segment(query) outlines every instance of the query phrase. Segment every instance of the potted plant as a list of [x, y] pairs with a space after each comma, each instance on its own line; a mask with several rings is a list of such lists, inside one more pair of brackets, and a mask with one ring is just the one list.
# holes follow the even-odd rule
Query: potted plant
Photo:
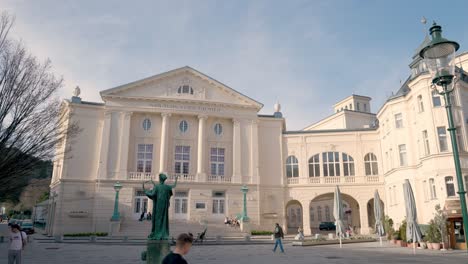
[[386, 231], [387, 239], [390, 243], [395, 244], [396, 240], [394, 235], [395, 231], [393, 227], [393, 220], [387, 215], [385, 215], [384, 222], [384, 230]]
[[441, 234], [434, 220], [431, 220], [430, 222], [429, 229], [428, 233], [431, 234], [430, 238], [432, 239], [430, 240], [432, 249], [436, 250], [440, 250], [441, 236]]
[[443, 244], [443, 248], [446, 249], [448, 246], [447, 238], [448, 230], [447, 216], [444, 210], [442, 210], [440, 205], [439, 204], [435, 206], [435, 210], [436, 212], [434, 215], [434, 222], [440, 234], [440, 239]]
[[406, 220], [403, 220], [401, 226], [400, 224], [399, 233], [400, 238], [402, 241], [400, 242], [400, 246], [405, 247], [407, 246], [406, 228], [407, 224], [406, 225]]

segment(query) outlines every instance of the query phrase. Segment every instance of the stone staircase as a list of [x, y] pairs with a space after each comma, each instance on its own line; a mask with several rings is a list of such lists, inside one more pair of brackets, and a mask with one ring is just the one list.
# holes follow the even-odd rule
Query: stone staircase
[[[207, 237], [213, 238], [217, 236], [226, 237], [243, 237], [245, 234], [241, 232], [239, 228], [235, 228], [227, 226], [222, 223], [211, 223], [201, 224], [197, 222], [188, 221], [180, 220], [170, 220], [170, 235], [175, 238], [181, 233], [186, 233], [191, 232], [195, 236], [200, 233], [207, 227]], [[151, 230], [151, 221], [125, 220], [121, 224], [120, 232], [115, 235], [117, 236], [126, 236], [130, 238], [146, 238]]]

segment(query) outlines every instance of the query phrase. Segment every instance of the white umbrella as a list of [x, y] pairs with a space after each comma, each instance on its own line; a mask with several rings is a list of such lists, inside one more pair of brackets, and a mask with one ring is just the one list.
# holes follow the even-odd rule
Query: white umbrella
[[340, 191], [338, 186], [337, 185], [335, 190], [334, 197], [334, 206], [333, 215], [335, 219], [336, 231], [336, 235], [339, 236], [340, 246], [341, 249], [342, 247], [342, 236], [345, 232], [344, 225], [342, 219], [344, 218], [343, 215], [343, 208]]
[[380, 246], [382, 246], [382, 237], [385, 233], [385, 232], [382, 221], [382, 211], [380, 199], [379, 195], [378, 190], [376, 190], [374, 196], [374, 205], [375, 225], [375, 230], [376, 232], [379, 236], [380, 240]]
[[406, 213], [406, 223], [407, 221], [406, 234], [407, 240], [412, 238], [413, 246], [413, 251], [415, 254], [415, 243], [421, 241], [421, 232], [418, 225], [417, 220], [417, 214], [415, 201], [413, 192], [410, 183], [408, 179], [406, 179], [403, 185]]

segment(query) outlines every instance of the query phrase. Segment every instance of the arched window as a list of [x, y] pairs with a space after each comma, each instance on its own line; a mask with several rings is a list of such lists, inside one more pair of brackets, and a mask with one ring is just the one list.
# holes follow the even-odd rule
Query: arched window
[[222, 134], [223, 128], [221, 124], [220, 123], [216, 123], [214, 127], [214, 131], [217, 136], [218, 134], [218, 136]]
[[328, 223], [329, 222], [331, 218], [330, 217], [330, 211], [329, 206], [325, 206], [325, 219]]
[[422, 95], [420, 95], [417, 97], [418, 107], [419, 112], [424, 112], [424, 107], [422, 97]]
[[318, 206], [317, 209], [317, 217], [319, 222], [323, 221], [322, 220], [322, 213], [321, 209], [322, 210], [321, 206]]
[[188, 122], [186, 120], [182, 120], [179, 124], [179, 128], [180, 132], [185, 133], [188, 129]]
[[144, 130], [146, 131], [150, 130], [151, 126], [151, 122], [150, 119], [147, 118], [143, 120], [143, 124], [142, 125]]
[[314, 207], [310, 207], [310, 221], [313, 222], [315, 221]]
[[289, 156], [286, 161], [286, 173], [288, 178], [294, 177], [298, 177], [299, 175], [298, 159], [294, 156]]
[[436, 189], [435, 182], [433, 178], [430, 178], [429, 181], [429, 187], [430, 191], [431, 199], [435, 199], [437, 198], [436, 193]]
[[193, 93], [193, 88], [188, 85], [183, 85], [178, 88], [178, 93], [181, 94], [189, 94], [193, 95], [194, 91]]
[[316, 154], [309, 159], [309, 177], [319, 177], [320, 175], [320, 155], [318, 154]]
[[452, 197], [456, 195], [454, 181], [452, 176], [448, 176], [446, 177], [445, 178], [445, 186], [446, 184], [447, 197]]
[[323, 167], [323, 172], [324, 176], [340, 176], [340, 167], [339, 152], [324, 152], [322, 153]]
[[365, 164], [365, 174], [368, 175], [378, 175], [378, 165], [376, 155], [372, 153], [367, 153], [364, 158]]
[[354, 159], [349, 155], [345, 153], [342, 153], [343, 164], [344, 176], [354, 176], [355, 174], [355, 170]]

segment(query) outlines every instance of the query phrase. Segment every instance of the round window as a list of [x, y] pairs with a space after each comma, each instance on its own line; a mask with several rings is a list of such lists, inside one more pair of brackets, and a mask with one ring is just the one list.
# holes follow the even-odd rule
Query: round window
[[143, 124], [143, 129], [146, 131], [150, 130], [151, 126], [151, 121], [148, 119], [144, 119]]
[[215, 134], [217, 135], [221, 135], [222, 133], [222, 125], [220, 123], [216, 123], [218, 124], [215, 124], [214, 129]]
[[188, 129], [188, 122], [185, 120], [181, 121], [179, 124], [179, 128], [180, 132], [185, 133]]

